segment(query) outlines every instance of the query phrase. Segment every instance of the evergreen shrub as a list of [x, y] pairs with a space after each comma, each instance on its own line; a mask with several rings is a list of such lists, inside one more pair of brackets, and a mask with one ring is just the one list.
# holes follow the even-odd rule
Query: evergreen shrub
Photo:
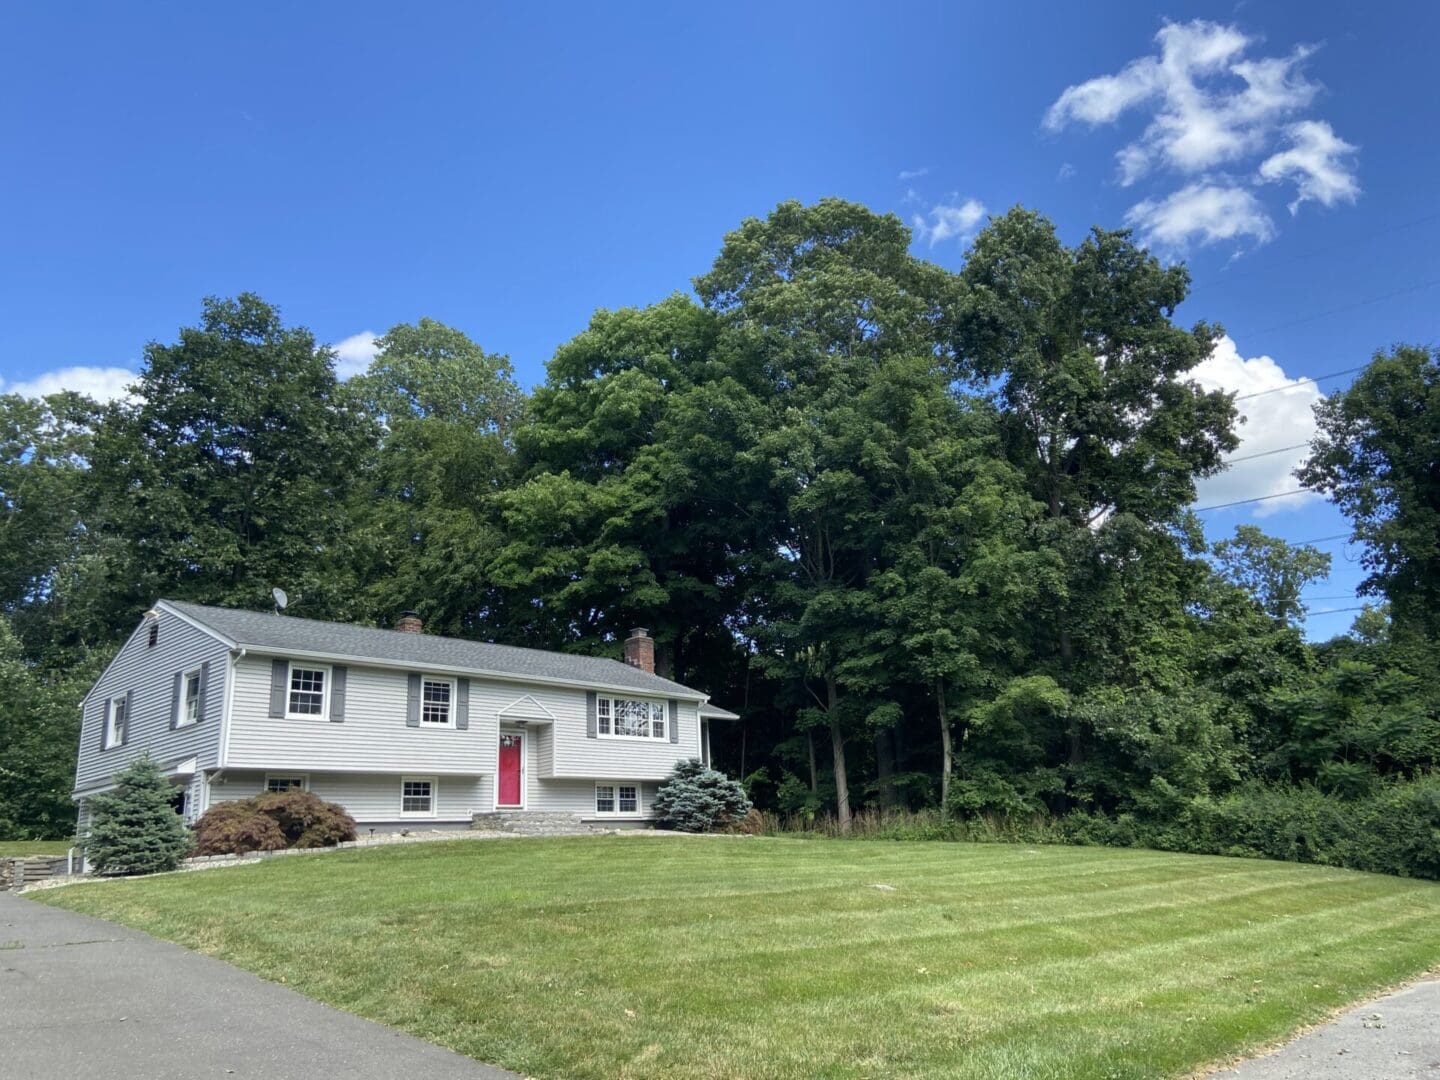
[[653, 809], [660, 824], [664, 827], [687, 832], [706, 832], [728, 828], [746, 818], [753, 807], [741, 784], [691, 758], [676, 764], [670, 775], [660, 786], [653, 804]]
[[92, 796], [86, 801], [92, 817], [86, 843], [86, 854], [95, 872], [108, 875], [146, 874], [174, 870], [191, 849], [192, 837], [172, 805], [175, 789], [158, 765], [147, 754], [116, 775], [117, 787], [112, 791]]

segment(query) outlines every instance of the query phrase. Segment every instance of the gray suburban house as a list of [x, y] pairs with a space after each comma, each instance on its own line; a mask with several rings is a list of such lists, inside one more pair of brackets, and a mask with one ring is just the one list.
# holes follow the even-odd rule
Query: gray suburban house
[[654, 674], [654, 640], [638, 629], [624, 642], [624, 662], [426, 635], [418, 617], [406, 612], [393, 631], [162, 600], [151, 609], [85, 698], [74, 796], [85, 831], [87, 797], [113, 786], [115, 773], [146, 752], [173, 777], [177, 809], [191, 822], [217, 802], [299, 787], [344, 806], [360, 825], [380, 829], [470, 825], [476, 814], [572, 814], [583, 820], [644, 823], [657, 785], [682, 758], [710, 759], [710, 722], [738, 717], [709, 703], [705, 693]]

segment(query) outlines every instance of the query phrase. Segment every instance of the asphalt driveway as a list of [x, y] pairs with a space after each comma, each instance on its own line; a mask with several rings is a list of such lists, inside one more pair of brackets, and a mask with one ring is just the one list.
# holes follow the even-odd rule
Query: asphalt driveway
[[1440, 981], [1425, 981], [1346, 1011], [1332, 1022], [1315, 1029], [1267, 1055], [1244, 1062], [1230, 1070], [1215, 1074], [1212, 1080], [1415, 1080], [1421, 1078], [1440, 1080]]
[[0, 892], [0, 1076], [76, 1080], [192, 1080], [203, 1078], [310, 1080], [338, 1077], [371, 1080], [424, 1077], [428, 1080], [497, 1080], [516, 1077], [388, 1028], [333, 1009], [223, 963], [126, 928]]

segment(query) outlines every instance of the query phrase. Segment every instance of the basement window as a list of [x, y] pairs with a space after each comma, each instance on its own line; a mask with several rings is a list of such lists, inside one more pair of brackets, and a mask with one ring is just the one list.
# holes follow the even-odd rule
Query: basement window
[[596, 785], [596, 815], [634, 815], [640, 812], [639, 790], [638, 785], [630, 784], [604, 783]]
[[435, 816], [435, 794], [436, 782], [434, 778], [426, 777], [404, 777], [402, 781], [402, 793], [401, 816]]

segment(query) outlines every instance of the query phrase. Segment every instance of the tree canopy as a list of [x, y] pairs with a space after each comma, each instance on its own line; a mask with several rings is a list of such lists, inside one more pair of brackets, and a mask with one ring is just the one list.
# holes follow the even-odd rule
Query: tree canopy
[[1379, 354], [1351, 387], [1324, 400], [1304, 483], [1334, 497], [1366, 550], [1367, 589], [1385, 600], [1336, 643], [1305, 643], [1303, 589], [1329, 569], [1326, 555], [1246, 527], [1210, 546], [1187, 508], [1237, 443], [1233, 400], [1193, 380], [1221, 334], [1214, 321], [1178, 321], [1190, 287], [1184, 266], [1161, 264], [1126, 232], [1095, 229], [1071, 246], [1042, 215], [1019, 207], [989, 221], [956, 273], [917, 257], [901, 220], [835, 198], [740, 222], [692, 286], [648, 306], [601, 310], [551, 357], [542, 386], [522, 391], [508, 359], [432, 318], [391, 327], [367, 371], [342, 382], [330, 351], [255, 294], [204, 300], [197, 324], [148, 347], [131, 396], [103, 407], [72, 394], [0, 402], [0, 830], [40, 836], [65, 832], [78, 696], [146, 607], [161, 595], [256, 609], [281, 585], [300, 614], [383, 625], [411, 607], [438, 633], [616, 656], [631, 626], [652, 629], [659, 668], [743, 714], [711, 734], [717, 762], [742, 779], [757, 806], [784, 814], [834, 814], [842, 829], [863, 808], [930, 807], [956, 817], [1082, 813], [1113, 821], [1190, 822], [1245, 785], [1315, 786], [1331, 799], [1356, 799], [1421, 779], [1436, 766], [1440, 697], [1431, 689], [1440, 596], [1440, 353], [1404, 346]]

